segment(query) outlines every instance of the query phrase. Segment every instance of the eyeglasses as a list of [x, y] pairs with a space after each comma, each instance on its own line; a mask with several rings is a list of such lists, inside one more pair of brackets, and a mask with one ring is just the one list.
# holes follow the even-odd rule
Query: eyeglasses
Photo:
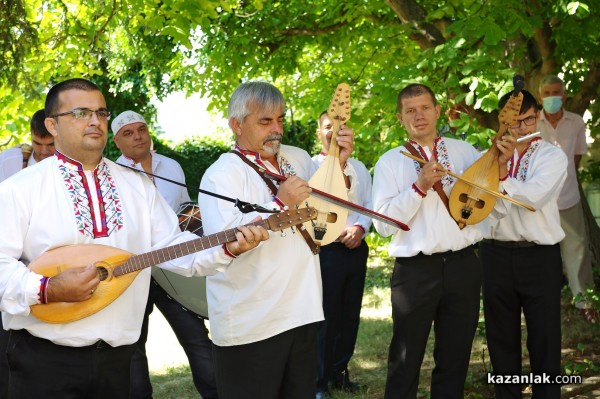
[[94, 112], [98, 119], [105, 120], [109, 120], [111, 116], [111, 112], [105, 109], [92, 110], [87, 108], [75, 108], [73, 110], [49, 116], [49, 117], [54, 118], [71, 114], [78, 120], [89, 120]]
[[522, 125], [523, 124], [526, 126], [531, 126], [535, 124], [537, 119], [538, 118], [534, 115], [530, 115], [530, 116], [522, 120], [517, 120], [515, 125], [511, 126], [512, 129], [519, 129]]

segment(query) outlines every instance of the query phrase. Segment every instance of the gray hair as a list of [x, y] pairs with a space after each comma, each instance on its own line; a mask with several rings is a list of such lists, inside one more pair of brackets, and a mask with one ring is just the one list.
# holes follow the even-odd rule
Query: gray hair
[[561, 86], [564, 93], [565, 89], [564, 81], [557, 76], [555, 75], [547, 75], [540, 81], [538, 89], [540, 93], [544, 86], [552, 84], [561, 84]]
[[283, 110], [285, 104], [285, 100], [280, 90], [270, 83], [262, 81], [251, 81], [242, 84], [236, 88], [231, 97], [228, 108], [228, 119], [233, 118], [242, 123], [250, 113], [247, 106], [252, 103], [265, 107], [269, 111], [274, 110], [281, 106]]

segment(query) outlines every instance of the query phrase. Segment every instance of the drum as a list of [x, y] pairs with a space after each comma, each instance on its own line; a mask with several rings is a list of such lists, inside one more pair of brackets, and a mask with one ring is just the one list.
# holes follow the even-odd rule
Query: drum
[[[152, 267], [152, 276], [158, 285], [167, 292], [168, 295], [180, 304], [187, 310], [192, 312], [202, 318], [208, 319], [208, 307], [206, 297], [206, 277], [185, 277], [180, 275], [158, 267]], [[177, 212], [179, 220], [179, 225], [182, 231], [190, 231], [199, 236], [203, 235], [201, 216], [198, 204], [194, 202], [186, 202], [181, 204]]]

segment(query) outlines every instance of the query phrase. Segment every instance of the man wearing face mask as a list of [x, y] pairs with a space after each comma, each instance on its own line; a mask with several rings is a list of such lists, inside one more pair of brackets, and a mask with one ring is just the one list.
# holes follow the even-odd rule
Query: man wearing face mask
[[[560, 244], [564, 271], [567, 277], [568, 283], [574, 297], [590, 288], [594, 285], [591, 263], [591, 257], [588, 247], [584, 217], [578, 186], [577, 171], [582, 155], [587, 152], [586, 129], [585, 123], [580, 115], [565, 110], [564, 105], [566, 94], [564, 83], [558, 76], [548, 75], [541, 80], [539, 87], [539, 97], [543, 104], [543, 112], [541, 112], [537, 127], [545, 140], [561, 148], [566, 154], [568, 159], [567, 178], [558, 199], [558, 205], [560, 213], [561, 225], [566, 235]], [[585, 300], [577, 300], [575, 305], [590, 322], [599, 322], [598, 315]]]

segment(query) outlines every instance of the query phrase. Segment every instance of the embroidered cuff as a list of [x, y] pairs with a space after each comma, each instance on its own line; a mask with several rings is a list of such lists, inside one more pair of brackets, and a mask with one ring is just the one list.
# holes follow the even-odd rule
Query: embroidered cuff
[[509, 176], [508, 173], [503, 177], [499, 178], [499, 182], [500, 181], [502, 182], [507, 180]]
[[427, 193], [422, 191], [416, 184], [417, 183], [413, 183], [412, 186], [413, 191], [414, 191], [420, 196], [423, 198], [426, 197]]
[[46, 304], [48, 303], [47, 296], [47, 292], [48, 284], [51, 278], [49, 277], [44, 276], [40, 281], [40, 285], [38, 294], [38, 298], [41, 304]]
[[222, 245], [223, 250], [226, 255], [232, 258], [236, 259], [238, 256], [235, 255], [230, 252], [227, 246], [227, 243], [226, 243]]
[[360, 224], [356, 223], [355, 226], [359, 227], [362, 231], [363, 232], [363, 236], [365, 235], [366, 231], [364, 227]]

